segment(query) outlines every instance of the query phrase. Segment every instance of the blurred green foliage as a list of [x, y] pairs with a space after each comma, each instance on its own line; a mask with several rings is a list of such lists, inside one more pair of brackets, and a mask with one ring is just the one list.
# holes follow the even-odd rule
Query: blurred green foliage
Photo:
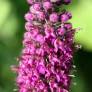
[[[25, 22], [23, 17], [24, 15], [28, 10], [28, 6], [26, 2], [26, 0], [0, 0], [0, 92], [12, 92], [14, 91], [12, 90], [16, 88], [15, 83], [15, 77], [16, 75], [10, 70], [10, 66], [14, 64], [16, 64], [19, 62], [16, 62], [16, 57], [18, 57], [22, 48], [22, 42], [24, 30], [24, 24]], [[76, 32], [75, 41], [77, 42], [81, 44], [82, 44], [83, 48], [75, 54], [74, 61], [77, 68], [76, 67], [77, 72], [73, 73], [77, 76], [73, 79], [72, 85], [71, 92], [92, 92], [92, 73], [91, 69], [92, 65], [92, 37], [92, 0], [73, 0], [73, 2], [72, 4], [68, 6], [64, 6], [67, 10], [71, 11], [73, 15], [73, 17], [71, 21], [72, 22], [74, 27], [76, 28], [80, 27], [81, 29], [82, 30], [77, 33]], [[77, 85], [75, 87], [75, 81]]]

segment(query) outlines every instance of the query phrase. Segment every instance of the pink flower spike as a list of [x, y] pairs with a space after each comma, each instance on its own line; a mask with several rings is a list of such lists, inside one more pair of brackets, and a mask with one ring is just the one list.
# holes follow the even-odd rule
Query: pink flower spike
[[23, 44], [23, 48], [21, 52], [21, 55], [19, 59], [19, 64], [17, 67], [13, 66], [12, 69], [12, 70], [16, 71], [18, 76], [17, 75], [16, 81], [18, 88], [18, 92], [69, 92], [70, 88], [71, 80], [70, 72], [72, 67], [73, 67], [73, 57], [75, 50], [76, 47], [74, 41], [74, 37], [76, 29], [73, 28], [71, 23], [66, 21], [72, 18], [72, 17], [71, 13], [67, 11], [57, 12], [56, 11], [55, 7], [59, 8], [58, 7], [58, 3], [60, 5], [65, 4], [67, 5], [68, 4], [72, 1], [70, 0], [27, 0], [28, 4], [30, 4], [28, 13], [26, 13], [24, 17], [27, 22], [26, 21], [25, 26], [26, 32], [24, 33]]

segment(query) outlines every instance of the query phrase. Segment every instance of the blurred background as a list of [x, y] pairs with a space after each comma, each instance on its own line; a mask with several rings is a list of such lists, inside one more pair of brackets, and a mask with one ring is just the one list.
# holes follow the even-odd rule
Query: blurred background
[[[24, 23], [25, 23], [23, 15], [28, 11], [28, 6], [26, 2], [26, 0], [0, 0], [0, 92], [13, 92], [13, 89], [16, 88], [15, 83], [15, 77], [16, 75], [11, 71], [10, 66], [19, 63], [16, 61], [16, 57], [18, 57], [22, 48], [22, 42], [24, 30]], [[77, 72], [73, 73], [77, 76], [74, 78], [73, 79], [73, 84], [72, 82], [71, 92], [92, 92], [92, 0], [72, 0], [73, 2], [71, 5], [65, 6], [66, 9], [72, 12], [73, 16], [72, 20], [70, 21], [72, 22], [74, 27], [76, 28], [80, 27], [81, 29], [82, 30], [75, 34], [75, 42], [79, 43], [82, 45], [82, 49], [77, 52], [74, 57], [74, 62], [77, 67], [76, 68]]]

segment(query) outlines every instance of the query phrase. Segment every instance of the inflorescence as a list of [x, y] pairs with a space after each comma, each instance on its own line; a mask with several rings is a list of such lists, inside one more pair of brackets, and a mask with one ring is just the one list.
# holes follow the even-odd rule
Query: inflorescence
[[19, 66], [15, 69], [17, 72], [18, 76], [16, 80], [17, 81], [17, 85], [19, 88], [19, 92], [69, 92], [71, 80], [71, 76], [69, 76], [73, 65], [73, 57], [75, 45], [74, 44], [74, 35], [76, 30], [72, 28], [72, 25], [68, 20], [72, 18], [72, 17], [71, 13], [65, 10], [60, 11], [62, 12], [57, 12], [55, 8], [56, 6], [57, 8], [60, 4], [62, 6], [63, 4], [67, 5], [71, 3], [71, 0], [27, 0], [27, 1], [30, 6], [29, 10], [25, 15], [25, 19], [27, 22], [25, 23], [25, 27], [26, 31], [24, 34], [23, 47], [24, 47], [22, 51], [21, 56], [19, 59]]

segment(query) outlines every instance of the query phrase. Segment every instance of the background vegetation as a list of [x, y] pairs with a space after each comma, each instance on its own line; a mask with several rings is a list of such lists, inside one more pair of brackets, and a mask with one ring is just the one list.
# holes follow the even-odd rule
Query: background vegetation
[[[17, 64], [16, 59], [16, 57], [18, 57], [22, 48], [22, 42], [24, 30], [24, 24], [25, 22], [23, 17], [24, 15], [28, 10], [28, 6], [26, 2], [26, 0], [0, 0], [0, 92], [13, 92], [13, 89], [16, 88], [15, 85], [15, 75], [10, 69], [10, 65], [15, 64]], [[70, 21], [74, 24], [73, 25], [75, 28], [80, 27], [81, 29], [82, 30], [77, 33], [76, 32], [75, 41], [81, 44], [83, 48], [76, 53], [74, 59], [75, 65], [77, 66], [76, 70], [78, 71], [76, 72], [75, 73], [76, 77], [73, 79], [73, 83], [72, 87], [71, 92], [92, 92], [92, 54], [92, 0], [73, 0], [73, 3], [67, 7], [65, 6], [68, 10], [72, 12], [73, 16], [73, 19]], [[75, 87], [75, 83], [76, 81], [77, 85]]]

